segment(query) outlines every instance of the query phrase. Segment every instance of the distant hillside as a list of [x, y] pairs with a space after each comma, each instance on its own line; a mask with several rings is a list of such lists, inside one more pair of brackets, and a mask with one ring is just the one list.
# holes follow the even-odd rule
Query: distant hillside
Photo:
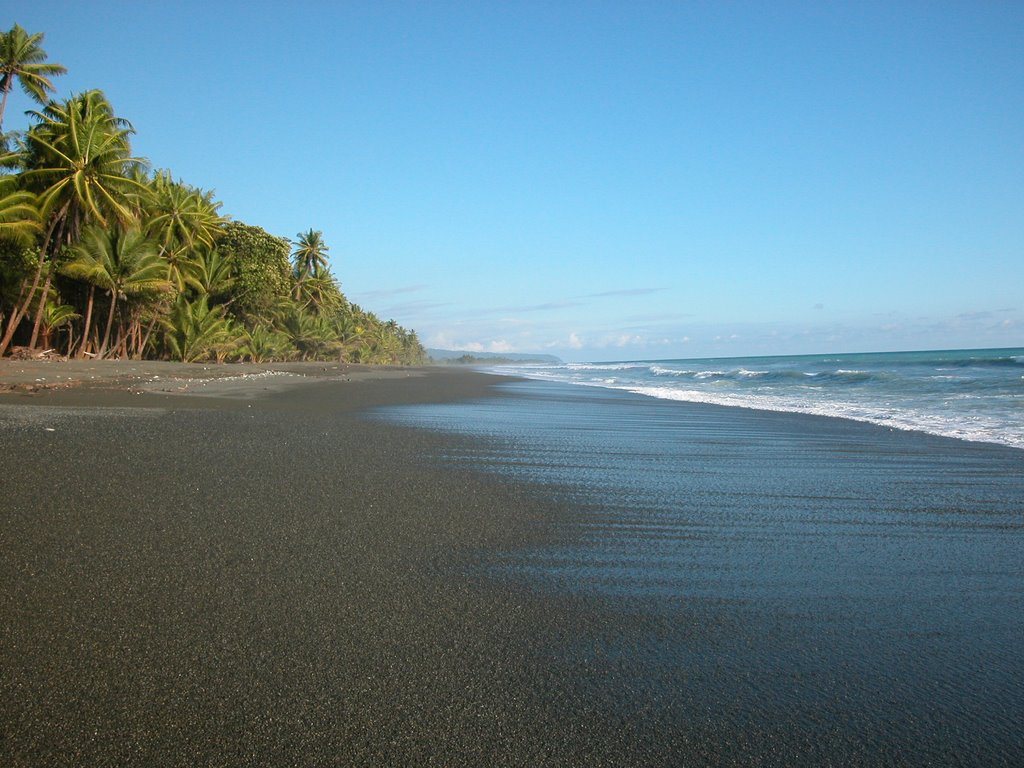
[[474, 364], [478, 363], [489, 364], [518, 363], [542, 363], [559, 364], [563, 362], [556, 356], [545, 354], [519, 353], [502, 353], [476, 352], [460, 350], [427, 349], [427, 354], [434, 362], [445, 364]]

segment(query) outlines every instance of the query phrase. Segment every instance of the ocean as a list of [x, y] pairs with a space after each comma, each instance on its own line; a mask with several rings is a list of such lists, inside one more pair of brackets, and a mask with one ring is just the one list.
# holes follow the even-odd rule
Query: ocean
[[532, 593], [558, 594], [629, 618], [633, 631], [609, 637], [593, 626], [564, 639], [564, 664], [613, 670], [614, 690], [599, 692], [622, 706], [624, 722], [640, 711], [668, 738], [707, 746], [722, 763], [808, 765], [1024, 765], [1024, 652], [1024, 402], [1024, 350], [1009, 350], [578, 364], [500, 368], [532, 379], [501, 383], [498, 397], [459, 403], [382, 409], [381, 419], [472, 437], [433, 459], [443, 465], [492, 473], [567, 503], [576, 513], [554, 523], [561, 533], [549, 542], [493, 558], [489, 576]]
[[917, 430], [937, 435], [1004, 444], [1024, 448], [1024, 348], [974, 350], [640, 361], [504, 367], [500, 370], [536, 379], [624, 390], [657, 398], [854, 419], [900, 429]]

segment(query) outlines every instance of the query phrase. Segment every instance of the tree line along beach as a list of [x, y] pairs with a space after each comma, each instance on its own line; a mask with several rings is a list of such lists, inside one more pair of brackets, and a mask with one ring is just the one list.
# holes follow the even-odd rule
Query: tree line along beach
[[64, 66], [47, 61], [42, 33], [29, 33], [17, 24], [0, 35], [0, 129], [9, 95], [16, 83], [38, 104], [27, 130], [0, 132], [0, 232], [0, 356], [141, 359], [266, 362], [289, 360], [392, 364], [422, 364], [427, 356], [416, 334], [349, 301], [342, 292], [321, 231], [310, 228], [291, 241], [223, 215], [213, 193], [194, 186], [132, 154], [130, 121], [117, 113], [102, 91], [94, 88], [62, 100], [51, 99], [54, 78], [65, 73]]

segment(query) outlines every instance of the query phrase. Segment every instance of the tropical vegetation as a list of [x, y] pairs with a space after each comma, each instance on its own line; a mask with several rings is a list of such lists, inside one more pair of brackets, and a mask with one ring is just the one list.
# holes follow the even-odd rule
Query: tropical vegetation
[[66, 72], [63, 66], [47, 62], [42, 33], [30, 34], [16, 24], [0, 36], [0, 129], [9, 94], [16, 83], [39, 107], [27, 113], [31, 124], [26, 131], [0, 134], [0, 353], [99, 358], [146, 358], [200, 361], [334, 360], [379, 364], [419, 364], [427, 358], [415, 332], [381, 319], [347, 300], [333, 271], [322, 231], [310, 228], [291, 241], [223, 215], [213, 193], [190, 185], [131, 153], [132, 123], [117, 114], [101, 90], [90, 90], [59, 101], [49, 97], [55, 90], [51, 78]]

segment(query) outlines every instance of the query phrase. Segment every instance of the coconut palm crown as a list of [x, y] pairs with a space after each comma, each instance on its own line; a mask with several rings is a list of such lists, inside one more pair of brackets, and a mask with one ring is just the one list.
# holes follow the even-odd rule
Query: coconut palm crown
[[47, 93], [55, 90], [50, 77], [66, 73], [66, 68], [60, 64], [44, 62], [48, 56], [41, 46], [44, 37], [43, 33], [30, 34], [16, 23], [8, 32], [0, 34], [0, 120], [1, 127], [9, 93], [16, 79], [26, 94], [39, 103], [46, 103]]
[[327, 254], [329, 248], [324, 241], [322, 231], [311, 230], [298, 234], [293, 258], [296, 277], [301, 280], [309, 276], [318, 276], [328, 268], [328, 259]]

